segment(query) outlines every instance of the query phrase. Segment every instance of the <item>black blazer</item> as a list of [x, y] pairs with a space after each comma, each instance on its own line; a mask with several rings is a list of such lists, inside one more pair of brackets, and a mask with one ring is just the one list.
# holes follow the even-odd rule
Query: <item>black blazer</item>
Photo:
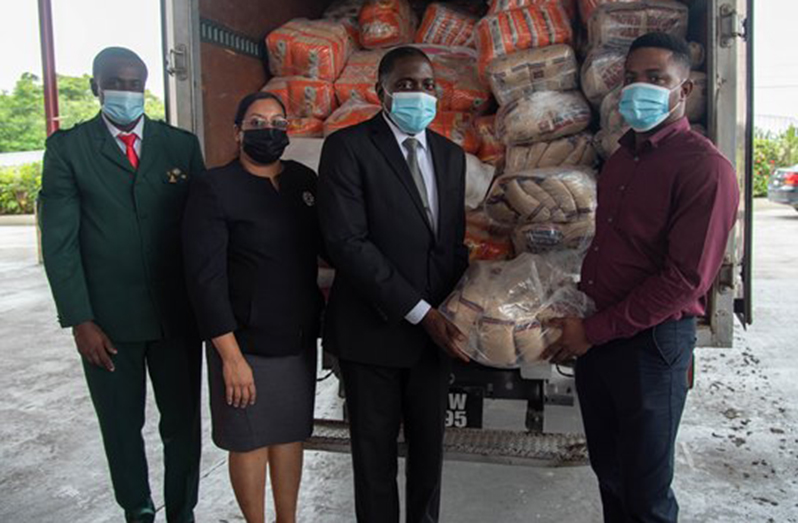
[[319, 213], [323, 237], [336, 273], [327, 308], [323, 337], [325, 349], [343, 359], [369, 364], [398, 367], [412, 366], [431, 342], [422, 327], [412, 325], [403, 318], [422, 298], [437, 307], [451, 292], [468, 265], [468, 251], [464, 244], [465, 224], [465, 154], [459, 146], [432, 131], [426, 131], [435, 170], [439, 200], [438, 232], [436, 236], [426, 218], [421, 199], [399, 146], [383, 115], [379, 114], [371, 120], [337, 132], [327, 138], [322, 149], [319, 177]]
[[269, 180], [248, 174], [237, 160], [225, 166], [207, 171], [192, 181], [183, 222], [183, 240], [187, 285], [202, 337], [208, 339], [234, 331], [242, 352], [270, 356], [280, 356], [296, 354], [314, 344], [318, 336], [322, 297], [317, 285], [318, 261], [322, 244], [316, 210], [316, 176], [310, 169], [296, 162], [285, 162], [278, 192]]

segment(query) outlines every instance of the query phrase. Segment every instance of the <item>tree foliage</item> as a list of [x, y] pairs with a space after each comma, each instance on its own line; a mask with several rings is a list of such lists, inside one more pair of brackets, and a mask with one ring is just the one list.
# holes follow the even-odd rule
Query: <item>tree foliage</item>
[[[0, 152], [12, 152], [38, 150], [43, 149], [46, 135], [43, 86], [39, 77], [30, 73], [23, 73], [11, 92], [0, 92]], [[100, 109], [99, 102], [90, 89], [90, 75], [75, 77], [58, 75], [60, 123], [62, 129], [68, 129], [76, 124], [94, 118]], [[149, 91], [145, 92], [145, 109], [148, 116], [157, 119], [163, 119], [165, 114], [164, 103]]]
[[792, 126], [780, 134], [757, 132], [754, 142], [754, 197], [767, 196], [768, 181], [771, 175], [778, 168], [787, 167], [798, 164], [798, 129]]

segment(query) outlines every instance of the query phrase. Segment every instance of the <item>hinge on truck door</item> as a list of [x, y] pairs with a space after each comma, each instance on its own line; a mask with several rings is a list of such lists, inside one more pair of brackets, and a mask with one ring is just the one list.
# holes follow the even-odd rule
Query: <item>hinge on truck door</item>
[[188, 79], [188, 52], [187, 47], [183, 44], [178, 44], [174, 49], [170, 49], [167, 59], [167, 64], [166, 71], [171, 75], [182, 81]]
[[720, 43], [721, 47], [727, 48], [732, 46], [736, 38], [741, 38], [744, 42], [747, 38], [747, 19], [743, 19], [732, 4], [723, 4], [720, 8], [719, 33]]

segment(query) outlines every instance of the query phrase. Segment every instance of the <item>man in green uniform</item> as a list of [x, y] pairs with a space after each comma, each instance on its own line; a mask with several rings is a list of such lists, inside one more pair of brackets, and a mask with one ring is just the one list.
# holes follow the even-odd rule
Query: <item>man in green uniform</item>
[[94, 59], [92, 89], [103, 107], [96, 118], [66, 131], [55, 132], [47, 141], [40, 203], [43, 257], [61, 325], [72, 329], [99, 422], [117, 502], [124, 510], [127, 521], [152, 522], [156, 513], [151, 499], [142, 431], [145, 419], [146, 373], [150, 375], [160, 415], [159, 431], [164, 445], [166, 517], [169, 522], [193, 522], [199, 481], [201, 348], [185, 290], [181, 254], [180, 227], [189, 180], [205, 168], [196, 136], [143, 115], [147, 67], [134, 52], [121, 48], [107, 48]]

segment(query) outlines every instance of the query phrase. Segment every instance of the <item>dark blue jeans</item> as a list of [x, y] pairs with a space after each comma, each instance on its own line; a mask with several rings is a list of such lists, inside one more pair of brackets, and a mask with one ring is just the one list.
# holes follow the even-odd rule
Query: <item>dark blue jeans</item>
[[645, 331], [630, 339], [618, 340], [593, 348], [576, 362], [576, 382], [587, 439], [591, 466], [598, 478], [605, 523], [655, 523], [676, 522], [678, 518], [678, 505], [671, 487], [674, 471], [675, 441], [688, 390], [687, 374], [696, 340], [696, 323], [694, 317], [668, 322]]

